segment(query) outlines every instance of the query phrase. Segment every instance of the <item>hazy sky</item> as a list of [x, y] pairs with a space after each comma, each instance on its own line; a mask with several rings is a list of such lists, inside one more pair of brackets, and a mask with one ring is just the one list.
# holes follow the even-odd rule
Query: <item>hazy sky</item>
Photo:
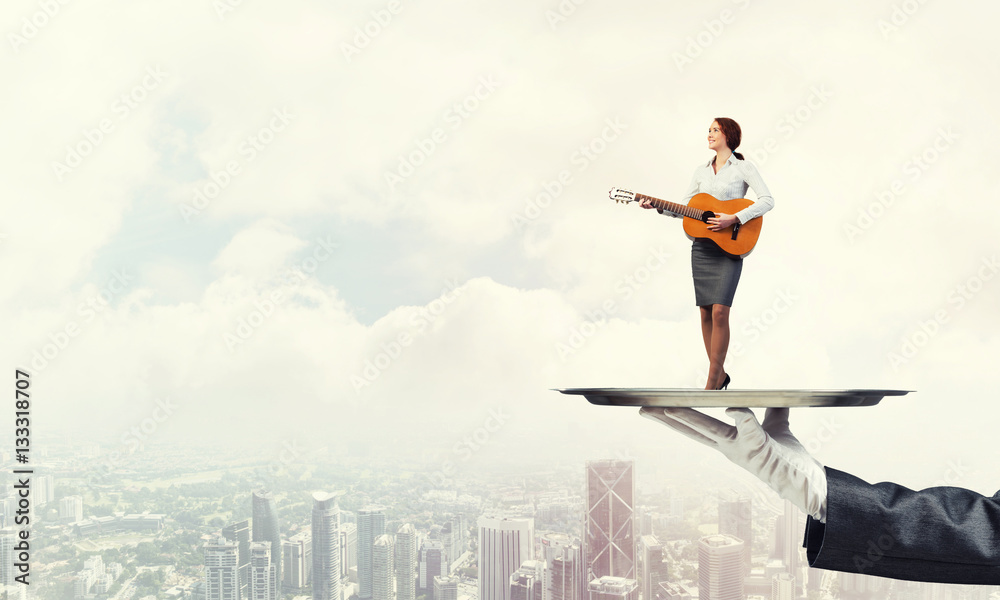
[[197, 438], [280, 446], [301, 436], [351, 449], [357, 439], [398, 454], [449, 458], [467, 467], [501, 456], [651, 454], [667, 460], [703, 460], [710, 453], [626, 409], [593, 407], [549, 388], [593, 386], [700, 387], [707, 366], [691, 286], [688, 242], [677, 221], [608, 200], [607, 189], [618, 185], [670, 200], [680, 199], [695, 167], [711, 158], [705, 137], [714, 116], [735, 117], [745, 132], [740, 150], [755, 162], [776, 199], [757, 248], [747, 259], [732, 312], [733, 340], [727, 368], [737, 388], [891, 388], [918, 391], [871, 408], [795, 410], [791, 424], [821, 462], [865, 477], [922, 487], [943, 480], [991, 494], [1000, 487], [994, 429], [1000, 413], [995, 364], [1000, 336], [1000, 262], [994, 189], [999, 81], [992, 24], [1000, 15], [996, 3], [843, 2], [836, 5], [770, 0], [603, 2], [271, 2], [226, 0], [49, 2], [17, 0], [4, 4], [4, 94], [0, 301], [5, 317], [3, 365], [32, 369], [36, 436], [69, 432], [73, 440], [121, 441], [139, 426], [151, 440]]

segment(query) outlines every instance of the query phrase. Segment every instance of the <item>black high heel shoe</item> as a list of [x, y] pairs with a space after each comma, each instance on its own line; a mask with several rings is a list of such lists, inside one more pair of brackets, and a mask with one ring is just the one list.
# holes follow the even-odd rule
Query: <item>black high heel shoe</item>
[[717, 388], [718, 390], [727, 389], [729, 384], [731, 381], [730, 375], [726, 374], [725, 373], [725, 378], [721, 385]]

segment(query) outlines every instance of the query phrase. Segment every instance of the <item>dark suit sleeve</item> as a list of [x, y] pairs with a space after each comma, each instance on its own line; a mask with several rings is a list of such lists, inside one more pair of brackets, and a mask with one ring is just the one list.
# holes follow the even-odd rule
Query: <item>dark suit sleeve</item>
[[893, 483], [870, 484], [849, 474], [827, 467], [828, 490], [826, 524], [808, 517], [804, 543], [809, 563], [812, 567], [907, 580], [952, 583], [1000, 585], [1000, 492], [990, 498], [969, 490], [952, 487], [938, 487], [915, 491]]

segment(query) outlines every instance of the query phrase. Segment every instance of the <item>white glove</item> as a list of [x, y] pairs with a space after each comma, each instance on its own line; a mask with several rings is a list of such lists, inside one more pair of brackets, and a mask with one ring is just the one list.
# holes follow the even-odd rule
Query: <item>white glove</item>
[[790, 501], [805, 513], [825, 524], [827, 492], [827, 481], [824, 467], [810, 455], [789, 430], [788, 421], [788, 408], [770, 408], [766, 410], [763, 426], [759, 424], [753, 412], [747, 408], [728, 408], [725, 413], [736, 420], [735, 428], [691, 408], [678, 407], [660, 408], [644, 407], [640, 411], [641, 415], [661, 422], [693, 439], [718, 450], [730, 460], [756, 476], [782, 497]]

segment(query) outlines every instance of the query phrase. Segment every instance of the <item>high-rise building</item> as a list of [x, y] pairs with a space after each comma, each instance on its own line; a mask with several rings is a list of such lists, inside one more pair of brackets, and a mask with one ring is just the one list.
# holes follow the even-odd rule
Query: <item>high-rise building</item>
[[532, 518], [514, 518], [481, 516], [477, 522], [479, 534], [478, 555], [479, 574], [478, 583], [479, 591], [478, 600], [510, 600], [510, 577], [524, 561], [532, 558], [534, 543], [534, 523]]
[[638, 600], [639, 596], [638, 584], [635, 580], [623, 577], [603, 576], [589, 582], [588, 587], [588, 600]]
[[312, 548], [311, 552], [312, 562], [312, 600], [341, 600], [341, 587], [339, 511], [335, 494], [317, 492], [312, 495], [313, 499], [311, 530]]
[[720, 499], [718, 507], [719, 517], [719, 533], [734, 536], [744, 542], [744, 555], [745, 568], [744, 575], [749, 575], [751, 564], [752, 536], [752, 507], [751, 500], [745, 496], [730, 493]]
[[252, 531], [251, 542], [268, 542], [271, 547], [271, 561], [274, 566], [276, 581], [276, 597], [281, 597], [281, 581], [282, 577], [281, 564], [281, 542], [277, 511], [274, 499], [273, 493], [262, 488], [258, 488], [252, 492]]
[[583, 556], [579, 539], [570, 539], [567, 535], [558, 533], [548, 533], [541, 538], [542, 556], [546, 563], [546, 600], [586, 600], [586, 585]]
[[418, 557], [418, 587], [421, 593], [425, 594], [430, 592], [433, 585], [434, 577], [448, 575], [447, 568], [447, 562], [442, 543], [439, 539], [425, 539], [421, 545]]
[[639, 545], [639, 556], [640, 592], [644, 600], [650, 600], [656, 592], [658, 584], [668, 580], [668, 565], [665, 559], [664, 549], [655, 536], [651, 535], [640, 536]]
[[398, 600], [415, 600], [416, 594], [417, 561], [416, 540], [416, 532], [412, 524], [404, 524], [398, 529], [395, 540], [396, 595]]
[[59, 514], [60, 521], [67, 523], [74, 523], [83, 520], [83, 500], [81, 496], [77, 495], [63, 497], [60, 501]]
[[14, 585], [14, 572], [15, 552], [14, 548], [16, 543], [15, 532], [12, 528], [0, 529], [0, 589], [5, 585]]
[[394, 545], [392, 537], [386, 534], [382, 534], [375, 539], [372, 548], [372, 600], [395, 600], [394, 581], [395, 577], [394, 560]]
[[771, 600], [795, 600], [796, 597], [795, 592], [795, 577], [789, 573], [780, 573], [772, 576], [772, 585]]
[[784, 500], [784, 513], [779, 518], [781, 525], [777, 528], [780, 535], [781, 556], [780, 557], [785, 565], [787, 572], [792, 574], [796, 580], [797, 592], [801, 589], [801, 579], [799, 575], [800, 562], [799, 560], [801, 539], [803, 539], [803, 529], [800, 525], [800, 517], [801, 513], [797, 507], [789, 501]]
[[302, 531], [282, 542], [283, 554], [282, 558], [283, 570], [283, 589], [302, 591], [309, 585], [312, 568], [312, 538], [311, 531]]
[[455, 576], [442, 576], [438, 575], [433, 577], [432, 592], [431, 600], [458, 600], [458, 589], [459, 577]]
[[243, 600], [240, 595], [238, 571], [238, 544], [227, 540], [221, 536], [213, 543], [206, 543], [203, 548], [205, 565], [205, 600]]
[[587, 507], [585, 532], [586, 558], [589, 581], [604, 576], [635, 578], [635, 548], [633, 515], [635, 490], [634, 473], [634, 460], [600, 460], [586, 462]]
[[271, 546], [269, 542], [263, 541], [250, 543], [250, 593], [249, 600], [277, 600], [277, 584], [274, 563], [271, 559]]
[[[343, 581], [356, 580], [357, 569], [358, 565], [358, 536], [356, 523], [346, 523], [341, 520], [340, 535], [341, 559], [341, 573]], [[355, 569], [355, 578], [351, 579], [351, 569]]]
[[743, 542], [733, 536], [717, 534], [699, 539], [698, 554], [699, 561], [698, 578], [699, 600], [744, 600], [744, 583]]
[[358, 562], [359, 596], [360, 600], [371, 600], [373, 595], [372, 564], [372, 550], [375, 539], [385, 534], [385, 508], [380, 506], [368, 506], [359, 510], [357, 514], [358, 546]]
[[222, 534], [226, 539], [237, 543], [238, 547], [238, 575], [240, 590], [240, 598], [245, 599], [250, 597], [250, 592], [249, 588], [250, 580], [250, 550], [251, 536], [250, 519], [240, 520], [222, 528]]
[[545, 600], [545, 561], [527, 560], [510, 576], [510, 600]]

